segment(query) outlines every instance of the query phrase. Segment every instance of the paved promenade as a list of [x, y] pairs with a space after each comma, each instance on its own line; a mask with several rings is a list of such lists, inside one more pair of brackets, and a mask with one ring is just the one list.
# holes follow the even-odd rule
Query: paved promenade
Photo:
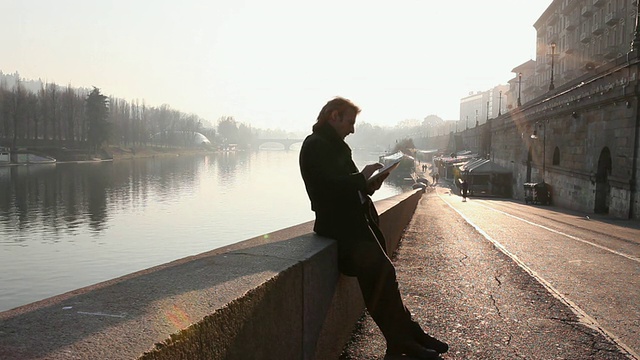
[[[407, 306], [428, 332], [450, 344], [450, 351], [441, 357], [446, 360], [459, 359], [577, 359], [631, 359], [605, 336], [583, 324], [571, 310], [511, 259], [475, 230], [458, 214], [435, 194], [431, 187], [423, 196], [394, 258], [401, 290]], [[385, 341], [368, 314], [361, 322], [352, 342], [346, 347], [341, 359], [384, 359]]]

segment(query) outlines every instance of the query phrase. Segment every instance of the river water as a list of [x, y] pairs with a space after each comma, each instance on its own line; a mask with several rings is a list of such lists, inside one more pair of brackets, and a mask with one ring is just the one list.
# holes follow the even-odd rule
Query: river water
[[[313, 216], [298, 168], [298, 150], [262, 150], [253, 152], [221, 153], [197, 156], [163, 157], [110, 162], [0, 167], [0, 312], [5, 310], [191, 255], [197, 254], [311, 220]], [[375, 201], [407, 190], [407, 183], [388, 180], [374, 196]], [[377, 155], [355, 152], [354, 159], [359, 167], [377, 160]]]

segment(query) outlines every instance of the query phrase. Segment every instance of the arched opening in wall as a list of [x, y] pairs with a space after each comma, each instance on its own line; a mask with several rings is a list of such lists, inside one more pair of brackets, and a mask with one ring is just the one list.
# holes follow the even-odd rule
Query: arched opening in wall
[[598, 168], [595, 177], [596, 184], [595, 203], [594, 212], [606, 214], [609, 212], [610, 196], [610, 186], [608, 182], [608, 177], [611, 173], [612, 167], [612, 163], [610, 151], [606, 146], [601, 152], [598, 162]]
[[552, 163], [554, 166], [558, 166], [560, 162], [560, 152], [558, 147], [556, 146], [554, 150], [553, 156], [553, 160]]
[[526, 183], [530, 183], [531, 182], [532, 162], [532, 151], [531, 147], [529, 147], [527, 159], [527, 164], [526, 162], [527, 167], [526, 172]]

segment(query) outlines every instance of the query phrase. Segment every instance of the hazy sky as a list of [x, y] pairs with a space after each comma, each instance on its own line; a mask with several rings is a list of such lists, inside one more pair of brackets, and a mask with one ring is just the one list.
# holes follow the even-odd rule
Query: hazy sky
[[446, 119], [458, 119], [459, 100], [471, 91], [487, 90], [512, 78], [511, 68], [535, 57], [535, 32], [533, 24], [553, 0], [439, 0], [404, 0], [390, 1], [340, 0], [307, 1], [299, 0], [118, 0], [97, 1], [77, 0], [0, 0], [0, 29], [3, 35], [0, 49], [0, 70], [7, 73], [19, 72], [23, 78], [43, 80], [76, 87], [97, 86], [106, 94], [129, 100], [140, 99], [155, 107], [165, 103], [182, 112], [197, 114], [213, 123], [222, 116], [233, 116], [239, 121], [263, 128], [278, 128], [299, 131], [309, 130], [323, 104], [336, 95], [348, 97], [364, 109], [358, 120], [381, 125], [393, 125], [405, 119], [422, 119], [431, 113]]

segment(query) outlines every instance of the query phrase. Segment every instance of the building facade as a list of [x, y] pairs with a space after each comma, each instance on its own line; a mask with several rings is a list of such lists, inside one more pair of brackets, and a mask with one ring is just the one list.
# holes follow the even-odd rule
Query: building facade
[[[640, 5], [634, 0], [554, 0], [534, 25], [537, 32], [537, 55], [535, 61], [526, 63], [514, 69], [515, 77], [509, 82], [508, 111], [496, 117], [489, 116], [487, 123], [452, 136], [461, 137], [468, 148], [487, 157], [512, 171], [512, 193], [514, 198], [524, 200], [524, 182], [545, 182], [551, 186], [553, 204], [564, 208], [593, 213], [609, 214], [614, 217], [640, 220], [640, 197], [639, 193], [640, 162], [640, 31], [635, 27]], [[461, 101], [461, 122], [476, 111], [470, 105], [483, 101], [475, 94], [474, 98], [467, 98], [469, 105], [464, 114]], [[514, 106], [513, 98], [520, 81], [526, 85], [519, 89], [522, 93], [521, 106]], [[525, 64], [531, 73], [526, 77], [521, 67]]]
[[474, 127], [486, 123], [488, 119], [496, 117], [507, 112], [510, 93], [509, 94], [510, 85], [499, 85], [489, 90], [472, 93], [467, 97], [460, 99], [460, 118], [458, 126], [459, 131]]
[[640, 51], [631, 51], [629, 57], [623, 56], [614, 61], [599, 67], [594, 73], [578, 78], [573, 83], [566, 83], [527, 104], [491, 121], [483, 130], [483, 138], [489, 139], [491, 158], [499, 164], [512, 170], [514, 198], [524, 199], [523, 184], [529, 182], [545, 182], [551, 186], [553, 203], [560, 207], [593, 213], [609, 214], [615, 217], [640, 219], [640, 208], [638, 192], [640, 137], [639, 81]]
[[533, 99], [548, 91], [553, 79], [553, 87], [561, 85], [593, 71], [598, 67], [613, 61], [627, 53], [634, 35], [637, 11], [637, 0], [554, 0], [534, 25], [537, 34], [535, 75], [526, 93]]

